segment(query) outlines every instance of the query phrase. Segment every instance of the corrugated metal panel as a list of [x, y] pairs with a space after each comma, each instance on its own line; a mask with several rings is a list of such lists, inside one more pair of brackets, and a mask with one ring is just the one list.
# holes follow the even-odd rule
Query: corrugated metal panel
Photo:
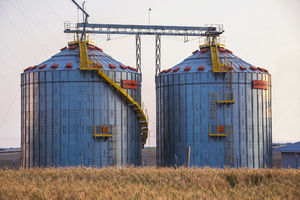
[[[271, 123], [271, 76], [265, 72], [250, 70], [250, 65], [232, 54], [226, 53], [227, 59], [233, 62], [234, 67], [232, 89], [235, 95], [235, 103], [231, 105], [216, 105], [216, 111], [217, 115], [215, 121], [217, 124], [232, 125], [233, 129], [232, 133], [225, 137], [216, 137], [208, 136], [208, 126], [211, 122], [209, 117], [210, 113], [210, 104], [209, 95], [222, 94], [227, 84], [225, 78], [221, 78], [211, 72], [211, 63], [210, 52], [203, 55], [199, 52], [186, 59], [181, 63], [172, 68], [181, 67], [178, 72], [171, 71], [166, 73], [162, 73], [156, 77], [157, 124], [157, 166], [185, 165], [187, 158], [187, 147], [191, 147], [190, 162], [190, 166], [202, 166], [219, 167], [223, 168], [225, 166], [238, 167], [261, 168], [265, 166], [271, 166], [271, 146], [272, 142]], [[268, 82], [268, 90], [260, 90], [251, 88], [253, 80], [263, 80]], [[205, 70], [200, 72], [197, 69], [199, 65], [205, 65]], [[239, 68], [239, 64], [244, 66], [248, 69], [242, 72]], [[182, 69], [187, 66], [191, 66], [191, 70], [187, 72]]]
[[286, 152], [282, 152], [281, 155], [282, 155], [281, 157], [282, 167], [284, 168], [288, 168], [299, 169], [300, 165], [300, 154], [298, 153], [292, 153]]
[[[24, 167], [49, 167], [51, 166], [60, 167], [84, 165], [85, 166], [104, 167], [112, 165], [141, 165], [141, 142], [139, 124], [135, 113], [129, 105], [108, 85], [94, 72], [83, 72], [79, 70], [79, 56], [78, 49], [73, 51], [67, 50], [63, 51], [43, 63], [47, 64], [47, 67], [43, 69], [36, 68], [35, 70], [26, 72], [21, 75], [22, 107], [21, 113], [22, 129], [21, 140], [22, 148], [22, 163]], [[127, 90], [136, 100], [140, 101], [141, 94], [141, 90], [140, 74], [130, 70], [117, 69], [113, 71], [104, 66], [108, 75], [119, 84], [121, 79], [138, 81], [138, 88], [136, 92], [130, 89]], [[92, 137], [94, 125], [112, 125], [116, 126], [116, 132], [115, 143], [117, 147], [112, 147], [111, 139], [96, 138]], [[101, 57], [98, 58], [107, 64], [112, 63], [118, 66], [121, 64], [102, 52], [98, 53], [90, 52]], [[65, 69], [65, 64], [73, 61], [73, 67], [69, 69]], [[51, 69], [51, 64], [58, 63], [59, 67], [55, 69]]]
[[300, 142], [295, 142], [297, 143], [289, 144], [288, 144], [282, 147], [276, 149], [276, 151], [284, 152], [299, 153], [300, 153]]

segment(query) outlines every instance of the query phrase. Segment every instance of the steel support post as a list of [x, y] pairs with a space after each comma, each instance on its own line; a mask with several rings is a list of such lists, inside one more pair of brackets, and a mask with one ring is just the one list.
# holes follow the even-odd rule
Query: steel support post
[[160, 73], [161, 69], [161, 35], [156, 35], [155, 38], [155, 68], [156, 66], [155, 72], [155, 76], [156, 76]]
[[141, 35], [137, 34], [136, 37], [136, 67], [139, 73], [140, 72], [141, 74]]

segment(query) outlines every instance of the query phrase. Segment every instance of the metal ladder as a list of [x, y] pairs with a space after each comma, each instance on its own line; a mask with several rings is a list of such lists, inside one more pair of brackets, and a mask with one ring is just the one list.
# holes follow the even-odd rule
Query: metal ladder
[[117, 131], [116, 126], [112, 126], [111, 129], [112, 127], [112, 137], [107, 138], [108, 140], [108, 164], [111, 166], [116, 166], [117, 164], [118, 159], [117, 152], [117, 144], [118, 146], [117, 137]]
[[[218, 74], [222, 77], [224, 75], [226, 85], [224, 87], [221, 95], [221, 99], [219, 94], [217, 94], [217, 99], [216, 103], [220, 105], [231, 104], [235, 103], [234, 96], [232, 81], [233, 77], [232, 67], [230, 70], [228, 66], [232, 66], [232, 63], [229, 63], [225, 56], [224, 58], [224, 62], [222, 64], [219, 58], [218, 51], [218, 45], [214, 45], [210, 44], [211, 55], [213, 70], [213, 74], [214, 72], [218, 78]], [[225, 153], [227, 158], [226, 162], [228, 166], [233, 167], [234, 165], [234, 142], [233, 125], [224, 125], [224, 134], [221, 136], [229, 136], [227, 137], [226, 138], [226, 153]], [[219, 129], [218, 127], [217, 130], [215, 134], [210, 132], [212, 131], [209, 128], [209, 135], [212, 136], [220, 136]], [[225, 120], [224, 118], [224, 122], [225, 124]]]
[[225, 84], [223, 91], [223, 94], [221, 94], [221, 98], [219, 94], [218, 93], [217, 103], [220, 104], [231, 104], [235, 103], [234, 96], [233, 88], [232, 83], [233, 75], [232, 70], [230, 70], [228, 69], [228, 65], [232, 66], [232, 62], [231, 64], [227, 64], [229, 63], [226, 59], [226, 57], [224, 57], [226, 73], [224, 73], [225, 79], [226, 86]]
[[216, 121], [216, 94], [210, 93], [209, 96], [209, 118], [212, 120]]
[[229, 167], [233, 167], [234, 165], [234, 146], [233, 148], [234, 143], [233, 130], [233, 126], [231, 125], [232, 126], [227, 126], [226, 129], [227, 129], [226, 132], [228, 133], [229, 137], [225, 138], [227, 139], [226, 143], [227, 155], [227, 164]]
[[217, 94], [211, 93], [209, 95], [208, 93], [209, 99], [209, 111], [208, 115], [209, 119], [208, 128], [208, 135], [211, 136], [215, 136], [222, 137], [227, 136], [227, 132], [221, 133], [218, 127], [217, 118], [217, 112], [216, 108], [217, 104]]

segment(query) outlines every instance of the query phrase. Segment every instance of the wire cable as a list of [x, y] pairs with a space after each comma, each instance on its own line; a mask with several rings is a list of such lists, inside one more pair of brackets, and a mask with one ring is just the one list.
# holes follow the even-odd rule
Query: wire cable
[[13, 21], [6, 15], [1, 15], [1, 14], [0, 12], [0, 17], [7, 19], [7, 20], [17, 28], [18, 32], [16, 32], [19, 36], [19, 38], [23, 39], [22, 35], [20, 35], [20, 32], [23, 33], [23, 34], [29, 36], [27, 37], [33, 40], [31, 41], [38, 43], [36, 44], [40, 45], [41, 49], [43, 52], [44, 53], [46, 53], [45, 48], [45, 46], [38, 40], [36, 35], [34, 36], [33, 36], [28, 33], [27, 33], [23, 30]]
[[11, 85], [14, 90], [15, 88], [15, 86], [13, 82], [2, 74], [0, 72], [0, 76], [3, 80], [4, 78], [6, 82], [7, 81], [9, 84], [10, 87]]
[[[46, 34], [51, 37], [51, 38], [56, 44], [60, 45], [61, 44], [57, 41], [60, 40], [62, 40], [58, 37], [54, 36], [53, 31], [48, 28], [45, 26], [44, 26], [42, 22], [37, 19], [40, 19], [36, 16], [35, 16], [34, 12], [30, 12], [25, 6], [22, 1], [18, 0], [20, 1], [15, 1], [16, 4], [19, 3], [20, 6], [28, 12], [25, 13], [30, 13], [31, 16], [39, 22], [40, 23], [32, 23], [33, 27], [39, 26], [40, 27], [39, 30], [40, 30], [45, 34]], [[17, 7], [17, 6], [18, 5], [14, 5], [15, 8], [20, 11], [21, 14], [27, 19], [29, 20], [26, 21], [33, 21], [28, 18], [21, 8]], [[63, 41], [59, 41], [61, 42]]]
[[21, 71], [14, 66], [0, 59], [0, 62], [4, 64], [5, 65], [12, 67], [8, 69], [12, 69], [17, 72], [19, 72]]
[[47, 0], [43, 0], [40, 2], [45, 2], [43, 3], [47, 4], [47, 8], [51, 9], [52, 13], [54, 13], [54, 14], [60, 21], [64, 23], [64, 21], [57, 13], [51, 6], [48, 2]]
[[7, 111], [5, 113], [0, 125], [0, 129], [1, 129], [7, 118], [8, 114], [9, 114], [12, 107], [12, 105], [14, 105], [17, 95], [19, 91], [17, 91], [14, 96], [12, 100], [10, 102], [9, 106], [7, 107]]

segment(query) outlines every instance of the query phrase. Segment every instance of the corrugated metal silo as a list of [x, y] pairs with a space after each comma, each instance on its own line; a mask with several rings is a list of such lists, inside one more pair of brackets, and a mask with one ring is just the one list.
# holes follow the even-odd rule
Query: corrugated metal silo
[[[157, 166], [187, 165], [188, 161], [190, 166], [231, 167], [239, 167], [260, 168], [271, 165], [272, 159], [272, 128], [271, 105], [271, 76], [267, 70], [253, 66], [234, 55], [222, 45], [212, 45], [208, 44], [203, 46], [189, 57], [174, 67], [163, 71], [156, 77], [157, 129]], [[213, 72], [214, 64], [213, 59], [219, 57], [220, 63], [226, 63], [222, 72]]]
[[[110, 85], [99, 76], [96, 71], [80, 71], [80, 52], [78, 43], [74, 42], [49, 59], [34, 67], [27, 68], [21, 76], [22, 106], [21, 114], [22, 128], [21, 134], [22, 160], [23, 167], [28, 167], [71, 166], [96, 166], [94, 167], [137, 165], [141, 165], [141, 150], [142, 146], [140, 126], [137, 114], [131, 105]], [[87, 43], [88, 56], [103, 66], [99, 66], [107, 76], [119, 85], [126, 80], [130, 87], [123, 87], [134, 100], [140, 103], [141, 91], [141, 74], [135, 69], [124, 65], [103, 52], [100, 48]]]

